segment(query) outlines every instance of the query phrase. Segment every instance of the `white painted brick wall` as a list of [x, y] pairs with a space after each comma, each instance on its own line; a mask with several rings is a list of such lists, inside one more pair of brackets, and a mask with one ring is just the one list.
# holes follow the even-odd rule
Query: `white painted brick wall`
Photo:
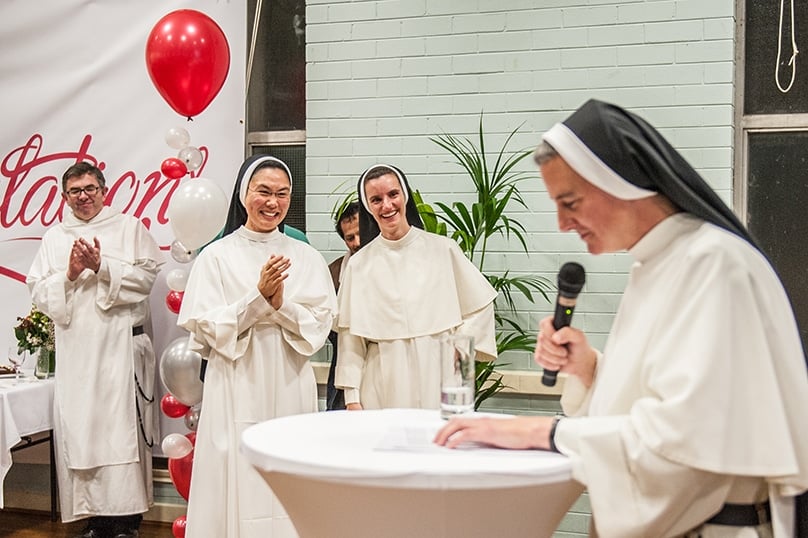
[[[628, 107], [650, 120], [729, 202], [732, 196], [734, 1], [724, 0], [307, 0], [307, 115], [308, 229], [311, 242], [330, 260], [341, 254], [342, 246], [331, 225], [329, 213], [337, 198], [332, 192], [343, 182], [353, 187], [362, 170], [380, 161], [400, 165], [427, 200], [448, 202], [468, 195], [469, 183], [457, 165], [428, 138], [442, 132], [475, 138], [480, 112], [485, 112], [488, 149], [497, 148], [511, 131], [522, 126], [510, 149], [533, 147], [546, 129], [593, 96]], [[630, 260], [625, 254], [590, 256], [574, 234], [558, 234], [554, 211], [530, 158], [520, 167], [532, 176], [522, 184], [529, 211], [514, 208], [513, 215], [526, 226], [531, 256], [520, 253], [518, 245], [499, 240], [492, 244], [491, 266], [555, 279], [559, 266], [570, 259], [581, 262], [589, 270], [575, 321], [591, 333], [593, 342], [603, 344], [624, 285]], [[552, 310], [552, 304], [519, 304], [533, 324]]]

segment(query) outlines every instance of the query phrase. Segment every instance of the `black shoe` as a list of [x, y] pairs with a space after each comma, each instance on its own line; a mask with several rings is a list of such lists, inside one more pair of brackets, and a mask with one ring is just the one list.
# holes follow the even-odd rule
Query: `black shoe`
[[100, 530], [96, 528], [85, 528], [81, 534], [75, 536], [74, 538], [104, 538], [104, 536]]
[[138, 529], [143, 518], [141, 514], [132, 514], [134, 515], [120, 516], [116, 516], [109, 518], [109, 520], [112, 530], [109, 534], [112, 538], [139, 538], [139, 533]]

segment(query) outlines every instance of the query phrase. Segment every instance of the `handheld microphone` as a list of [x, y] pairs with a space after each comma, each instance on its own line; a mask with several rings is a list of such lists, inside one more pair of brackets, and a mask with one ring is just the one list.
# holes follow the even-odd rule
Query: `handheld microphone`
[[[569, 326], [571, 321], [578, 294], [581, 290], [585, 282], [585, 273], [584, 269], [580, 264], [573, 262], [567, 262], [561, 268], [557, 276], [558, 293], [553, 322], [554, 329], [558, 330], [563, 327]], [[555, 386], [558, 372], [553, 370], [544, 369], [542, 377], [542, 384], [549, 387]]]

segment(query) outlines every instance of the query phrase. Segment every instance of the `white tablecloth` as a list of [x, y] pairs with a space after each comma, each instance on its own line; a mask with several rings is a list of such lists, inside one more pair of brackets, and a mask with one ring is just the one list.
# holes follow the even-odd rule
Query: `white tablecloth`
[[54, 385], [53, 379], [27, 381], [16, 384], [13, 379], [0, 379], [0, 508], [3, 508], [3, 492], [2, 483], [12, 463], [11, 448], [21, 441], [22, 437], [32, 434], [51, 430], [53, 426], [53, 407]]
[[250, 463], [259, 471], [284, 505], [301, 537], [342, 536], [350, 537], [460, 536], [467, 538], [478, 536], [550, 536], [560, 520], [583, 489], [571, 479], [571, 466], [563, 455], [540, 451], [515, 451], [476, 447], [454, 450], [432, 445], [431, 440], [443, 423], [437, 410], [390, 409], [386, 410], [354, 412], [345, 411], [318, 413], [280, 418], [249, 427], [243, 434], [241, 450]]

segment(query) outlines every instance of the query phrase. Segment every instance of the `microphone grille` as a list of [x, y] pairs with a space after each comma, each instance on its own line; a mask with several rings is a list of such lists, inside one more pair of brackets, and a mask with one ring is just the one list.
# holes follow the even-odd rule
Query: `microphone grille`
[[559, 292], [563, 295], [573, 297], [577, 296], [581, 290], [585, 282], [585, 272], [583, 267], [579, 264], [575, 262], [566, 262], [561, 268], [558, 274], [558, 286]]

